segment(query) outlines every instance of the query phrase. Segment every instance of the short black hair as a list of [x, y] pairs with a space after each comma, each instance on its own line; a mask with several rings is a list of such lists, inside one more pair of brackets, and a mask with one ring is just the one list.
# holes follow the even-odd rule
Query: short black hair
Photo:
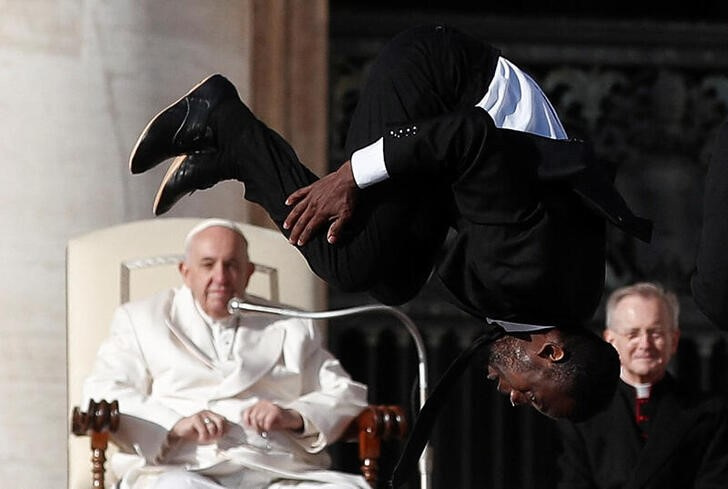
[[550, 375], [566, 386], [567, 392], [574, 400], [574, 408], [572, 413], [566, 417], [574, 422], [584, 421], [605, 408], [614, 396], [619, 378], [620, 366], [618, 354], [614, 348], [600, 337], [586, 328], [560, 329], [565, 355], [565, 360], [553, 364]]

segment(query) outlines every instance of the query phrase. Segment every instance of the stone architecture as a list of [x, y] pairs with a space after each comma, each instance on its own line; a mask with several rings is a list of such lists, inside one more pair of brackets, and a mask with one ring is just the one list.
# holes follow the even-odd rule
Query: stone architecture
[[[66, 412], [66, 396], [78, 397], [81, 393], [65, 392], [65, 246], [68, 238], [102, 227], [151, 217], [152, 199], [165, 167], [133, 177], [127, 169], [128, 152], [145, 123], [158, 111], [211, 72], [223, 72], [237, 84], [242, 96], [281, 133], [296, 132], [302, 155], [310, 162], [325, 162], [326, 38], [328, 26], [328, 2], [321, 0], [306, 1], [226, 0], [203, 2], [192, 0], [42, 0], [38, 1], [10, 0], [3, 2], [0, 20], [0, 109], [3, 193], [0, 199], [0, 219], [4, 230], [0, 248], [4, 277], [0, 300], [4, 313], [0, 322], [0, 397], [4, 399], [0, 414], [0, 474], [3, 485], [23, 488], [62, 487], [65, 483], [65, 448], [70, 413]], [[236, 183], [227, 183], [184, 200], [169, 214], [173, 216], [214, 216], [254, 220], [248, 207], [241, 205], [242, 188]], [[318, 80], [303, 93], [292, 90], [295, 80]], [[296, 98], [292, 110], [278, 110], [280, 102]], [[260, 65], [273, 59], [279, 64], [263, 70]], [[296, 63], [285, 61], [298, 49]], [[299, 45], [294, 39], [308, 39]]]

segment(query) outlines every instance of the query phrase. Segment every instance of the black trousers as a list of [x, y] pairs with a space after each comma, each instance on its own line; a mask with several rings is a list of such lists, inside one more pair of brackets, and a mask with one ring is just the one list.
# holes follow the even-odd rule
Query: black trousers
[[[346, 291], [368, 291], [377, 299], [386, 304], [400, 304], [412, 298], [427, 280], [449, 228], [454, 221], [449, 183], [423, 178], [398, 183], [384, 182], [362, 191], [353, 218], [336, 246], [326, 242], [326, 229], [320, 230], [310, 242], [300, 248], [313, 271], [329, 283]], [[495, 49], [458, 31], [442, 26], [424, 26], [407, 31], [395, 37], [381, 52], [374, 64], [353, 116], [346, 142], [347, 156], [382, 137], [388, 124], [425, 119], [474, 105], [484, 94], [492, 78], [498, 56]], [[285, 235], [282, 225], [290, 209], [283, 203], [290, 193], [315, 181], [317, 177], [301, 164], [292, 148], [277, 134], [255, 118], [242, 103], [230, 102], [215, 110], [211, 122], [218, 137], [219, 156], [238, 169], [237, 178], [245, 183], [245, 199], [261, 204]]]

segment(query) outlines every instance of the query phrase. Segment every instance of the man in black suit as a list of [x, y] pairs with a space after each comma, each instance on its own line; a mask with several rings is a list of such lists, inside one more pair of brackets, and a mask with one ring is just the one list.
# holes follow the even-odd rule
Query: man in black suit
[[[488, 45], [446, 26], [427, 26], [404, 32], [387, 45], [373, 67], [352, 120], [346, 146], [350, 158], [338, 170], [319, 179], [300, 163], [287, 142], [257, 119], [241, 101], [234, 86], [221, 75], [211, 76], [151, 120], [135, 146], [130, 159], [131, 171], [138, 174], [176, 155], [155, 198], [155, 214], [165, 212], [182, 196], [229, 178], [245, 183], [245, 198], [262, 205], [284, 234], [302, 251], [312, 269], [326, 281], [345, 290], [366, 290], [385, 304], [400, 304], [412, 298], [432, 274], [446, 295], [464, 310], [483, 319], [488, 337], [479, 344], [491, 344], [489, 375], [514, 404], [530, 404], [551, 417], [585, 418], [609, 400], [618, 372], [615, 352], [581, 326], [598, 305], [603, 287], [605, 218], [642, 239], [649, 240], [650, 224], [633, 215], [612, 185], [608, 172], [592, 156], [586, 143], [568, 140], [555, 112], [535, 82]], [[450, 228], [455, 229], [455, 239], [442, 246]]]
[[560, 489], [612, 489], [623, 488], [688, 489], [728, 487], [728, 415], [723, 402], [716, 399], [699, 399], [682, 391], [665, 368], [677, 349], [679, 335], [678, 322], [679, 306], [676, 296], [653, 283], [639, 283], [615, 290], [607, 302], [607, 327], [603, 337], [618, 350], [621, 364], [621, 379], [616, 393], [607, 409], [582, 423], [559, 422], [564, 444], [559, 463], [561, 471]]

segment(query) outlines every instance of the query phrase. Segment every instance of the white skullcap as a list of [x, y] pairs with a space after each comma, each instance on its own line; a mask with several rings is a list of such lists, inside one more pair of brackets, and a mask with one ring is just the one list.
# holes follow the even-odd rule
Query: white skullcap
[[217, 218], [211, 218], [202, 221], [193, 227], [186, 236], [184, 242], [184, 248], [186, 253], [187, 251], [191, 240], [199, 233], [211, 227], [221, 227], [229, 229], [240, 235], [245, 241], [245, 237], [240, 227], [234, 222], [229, 220]]

